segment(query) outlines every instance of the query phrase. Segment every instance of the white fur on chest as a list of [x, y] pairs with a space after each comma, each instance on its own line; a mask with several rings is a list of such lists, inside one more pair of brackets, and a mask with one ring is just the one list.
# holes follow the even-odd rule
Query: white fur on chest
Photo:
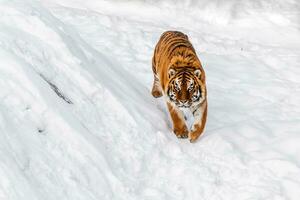
[[194, 119], [193, 115], [190, 109], [191, 108], [182, 108], [184, 107], [178, 109], [181, 110], [184, 116], [186, 123], [187, 126], [190, 127], [193, 125]]

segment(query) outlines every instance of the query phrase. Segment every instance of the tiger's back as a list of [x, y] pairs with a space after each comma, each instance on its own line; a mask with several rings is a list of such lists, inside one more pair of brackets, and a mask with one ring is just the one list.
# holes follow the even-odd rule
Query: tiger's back
[[[178, 69], [180, 68], [184, 70], [184, 68], [189, 67], [195, 69], [199, 69], [201, 74], [202, 74], [201, 78], [205, 83], [205, 73], [203, 69], [200, 61], [197, 56], [193, 47], [188, 38], [184, 33], [177, 31], [165, 31], [161, 36], [156, 46], [154, 51], [154, 55], [152, 61], [152, 68], [156, 79], [159, 80], [162, 90], [165, 90], [168, 82], [168, 70], [171, 66]], [[158, 95], [162, 97], [162, 94]]]

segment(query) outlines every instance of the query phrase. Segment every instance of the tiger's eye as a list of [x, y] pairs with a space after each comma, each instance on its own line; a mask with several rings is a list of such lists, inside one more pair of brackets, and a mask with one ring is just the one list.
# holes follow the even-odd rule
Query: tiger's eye
[[189, 87], [188, 91], [189, 89], [190, 93], [193, 89], [193, 82]]

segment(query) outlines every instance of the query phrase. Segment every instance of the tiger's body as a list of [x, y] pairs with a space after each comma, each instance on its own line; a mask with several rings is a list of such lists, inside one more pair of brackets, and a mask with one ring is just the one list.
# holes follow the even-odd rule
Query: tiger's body
[[[152, 61], [152, 67], [154, 75], [154, 81], [152, 91], [152, 95], [157, 98], [163, 96], [166, 98], [167, 106], [173, 122], [173, 130], [177, 137], [181, 138], [185, 138], [189, 137], [191, 142], [193, 142], [200, 136], [204, 129], [206, 123], [207, 113], [207, 97], [205, 77], [205, 73], [192, 45], [185, 34], [177, 31], [167, 31], [162, 34], [155, 48], [154, 55]], [[194, 122], [190, 132], [189, 131], [186, 125], [183, 113], [181, 108], [188, 108], [193, 114], [194, 118]]]

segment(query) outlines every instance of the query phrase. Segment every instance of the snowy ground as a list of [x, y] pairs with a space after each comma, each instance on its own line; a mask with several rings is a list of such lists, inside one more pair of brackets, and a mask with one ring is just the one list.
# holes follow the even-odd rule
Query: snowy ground
[[[0, 200], [63, 200], [67, 199], [96, 200], [170, 200], [222, 200], [259, 200], [298, 200], [300, 194], [300, 2], [295, 0], [197, 1], [147, 0], [143, 1], [46, 0], [41, 2], [30, 0], [0, 0]], [[153, 99], [150, 93], [152, 81], [151, 60], [154, 47], [161, 33], [166, 30], [179, 30], [188, 34], [206, 70], [207, 78], [209, 111], [205, 134], [194, 145], [185, 140], [178, 140], [172, 132], [171, 125], [164, 101], [160, 99]]]

